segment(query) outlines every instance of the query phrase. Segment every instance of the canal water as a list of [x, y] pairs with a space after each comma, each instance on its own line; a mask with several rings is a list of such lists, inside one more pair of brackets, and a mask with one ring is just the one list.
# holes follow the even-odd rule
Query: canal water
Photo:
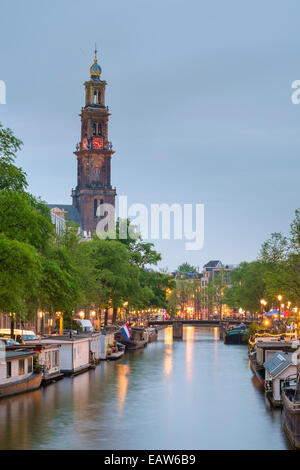
[[102, 362], [93, 370], [73, 378], [68, 378], [34, 392], [0, 400], [0, 449], [287, 449], [289, 445], [283, 431], [280, 410], [271, 409], [249, 368], [246, 345], [225, 345], [218, 338], [218, 328], [186, 327], [183, 341], [173, 341], [171, 328], [160, 331], [158, 341], [148, 345], [145, 349], [126, 354], [122, 360], [114, 362]]

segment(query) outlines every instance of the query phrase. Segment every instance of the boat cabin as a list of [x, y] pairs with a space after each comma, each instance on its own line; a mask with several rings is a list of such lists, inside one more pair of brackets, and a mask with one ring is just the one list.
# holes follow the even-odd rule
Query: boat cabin
[[33, 390], [39, 388], [41, 383], [42, 377], [42, 373], [34, 373], [34, 364], [33, 360], [35, 352], [31, 350], [18, 350], [6, 351], [5, 349], [5, 355], [1, 354], [0, 365], [0, 397], [8, 396]]
[[264, 365], [272, 355], [278, 351], [282, 351], [288, 353], [292, 353], [299, 347], [299, 343], [297, 341], [275, 340], [271, 340], [267, 341], [264, 339], [256, 342], [255, 348], [256, 354], [256, 361], [258, 365]]
[[7, 350], [11, 351], [26, 350], [31, 350], [35, 353], [40, 370], [43, 374], [42, 383], [46, 384], [59, 379], [63, 377], [63, 374], [60, 370], [60, 344], [49, 344], [33, 343], [30, 345], [15, 345], [7, 346]]
[[81, 336], [81, 335], [70, 337], [66, 335], [53, 335], [42, 339], [42, 344], [60, 344], [60, 371], [67, 375], [76, 375], [90, 369], [91, 365], [90, 360], [90, 340], [88, 336]]
[[297, 372], [297, 353], [287, 353], [280, 351], [271, 356], [264, 364], [265, 370], [265, 390], [267, 395], [271, 402], [275, 406], [280, 406], [282, 402], [281, 399], [282, 386], [287, 378], [294, 375], [295, 376]]
[[115, 339], [115, 335], [114, 331], [110, 331], [102, 330], [101, 332], [101, 336], [100, 343], [101, 341], [100, 359], [105, 361], [108, 357], [108, 353], [114, 343]]

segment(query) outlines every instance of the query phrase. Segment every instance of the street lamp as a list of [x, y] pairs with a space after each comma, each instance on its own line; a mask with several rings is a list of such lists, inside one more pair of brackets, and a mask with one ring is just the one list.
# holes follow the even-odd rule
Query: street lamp
[[44, 321], [44, 313], [43, 311], [39, 311], [40, 325], [40, 335], [42, 336], [44, 328], [43, 319]]

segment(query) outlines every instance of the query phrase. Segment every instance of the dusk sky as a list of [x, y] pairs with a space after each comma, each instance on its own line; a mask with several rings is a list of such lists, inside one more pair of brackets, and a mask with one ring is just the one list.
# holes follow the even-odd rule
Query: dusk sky
[[0, 120], [5, 127], [11, 127], [24, 144], [16, 162], [27, 171], [31, 192], [49, 203], [71, 204], [70, 192], [77, 184], [76, 158], [73, 152], [80, 137], [80, 111], [84, 103], [83, 82], [89, 78], [89, 68], [93, 61], [94, 42], [98, 47], [102, 76], [108, 83], [106, 101], [111, 113], [110, 138], [116, 152], [112, 160], [112, 185], [116, 186], [118, 195], [127, 195], [129, 204], [143, 203], [150, 207], [150, 203], [205, 203], [205, 247], [199, 251], [184, 251], [184, 241], [159, 241], [154, 244], [164, 257], [161, 265], [172, 270], [185, 261], [200, 267], [211, 259], [220, 259], [225, 263], [234, 264], [255, 258], [263, 241], [276, 231], [288, 232], [295, 208], [299, 207], [300, 133], [300, 107], [291, 103], [291, 83], [300, 78], [300, 40], [299, 31], [300, 3], [295, 0], [271, 0], [242, 2], [238, 0], [113, 0], [109, 1], [53, 0], [2, 0], [0, 8], [0, 30], [1, 52], [0, 80], [4, 80], [7, 88], [6, 105], [0, 105]]

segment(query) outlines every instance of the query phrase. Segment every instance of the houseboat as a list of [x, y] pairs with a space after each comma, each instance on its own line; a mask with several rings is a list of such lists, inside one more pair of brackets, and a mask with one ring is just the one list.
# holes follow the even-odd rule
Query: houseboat
[[293, 353], [299, 346], [299, 342], [295, 341], [287, 340], [281, 336], [276, 338], [269, 336], [271, 337], [257, 337], [254, 342], [251, 346], [249, 353], [250, 368], [256, 376], [261, 385], [264, 385], [265, 381], [265, 372], [264, 363], [268, 361], [269, 358], [277, 352], [281, 351], [285, 353]]
[[100, 358], [101, 360], [105, 360], [109, 358], [109, 356], [111, 356], [113, 346], [114, 346], [115, 337], [115, 333], [114, 329], [104, 329], [106, 330], [101, 330], [101, 335], [100, 342], [101, 340], [100, 349]]
[[241, 323], [242, 324], [233, 326], [226, 331], [224, 338], [224, 343], [227, 344], [247, 344], [248, 342], [247, 332], [247, 328], [245, 324]]
[[296, 449], [300, 449], [300, 397], [299, 378], [299, 374], [288, 377], [284, 383], [282, 389], [282, 402], [283, 410], [282, 414], [283, 426], [287, 436], [292, 444]]
[[40, 370], [42, 373], [42, 385], [46, 385], [54, 381], [62, 379], [64, 374], [60, 370], [60, 344], [43, 344], [39, 343], [33, 343], [30, 345], [13, 345], [7, 346], [7, 350], [11, 351], [24, 350], [31, 350], [35, 353], [36, 359], [36, 363], [35, 368]]
[[26, 350], [16, 350], [14, 351], [6, 351], [0, 361], [0, 397], [5, 397], [31, 391], [39, 388], [42, 380], [42, 373], [35, 373], [33, 361], [34, 351]]
[[78, 335], [72, 337], [65, 335], [51, 335], [53, 336], [46, 337], [42, 339], [42, 344], [60, 344], [60, 369], [63, 374], [73, 376], [84, 372], [90, 369], [92, 365], [90, 361], [90, 340], [89, 336], [84, 336]]
[[130, 338], [126, 338], [122, 332], [121, 330], [116, 333], [115, 334], [115, 339], [121, 343], [125, 346], [127, 350], [133, 350], [143, 348], [145, 347], [148, 341], [148, 332], [146, 332], [144, 328], [140, 327], [133, 327], [135, 328], [131, 328], [131, 334]]
[[294, 353], [285, 353], [281, 351], [274, 354], [264, 363], [265, 371], [265, 392], [272, 405], [276, 407], [282, 405], [282, 398], [281, 394], [283, 385], [286, 379], [291, 376], [295, 376], [297, 372], [297, 364], [298, 360], [297, 358], [298, 350]]

